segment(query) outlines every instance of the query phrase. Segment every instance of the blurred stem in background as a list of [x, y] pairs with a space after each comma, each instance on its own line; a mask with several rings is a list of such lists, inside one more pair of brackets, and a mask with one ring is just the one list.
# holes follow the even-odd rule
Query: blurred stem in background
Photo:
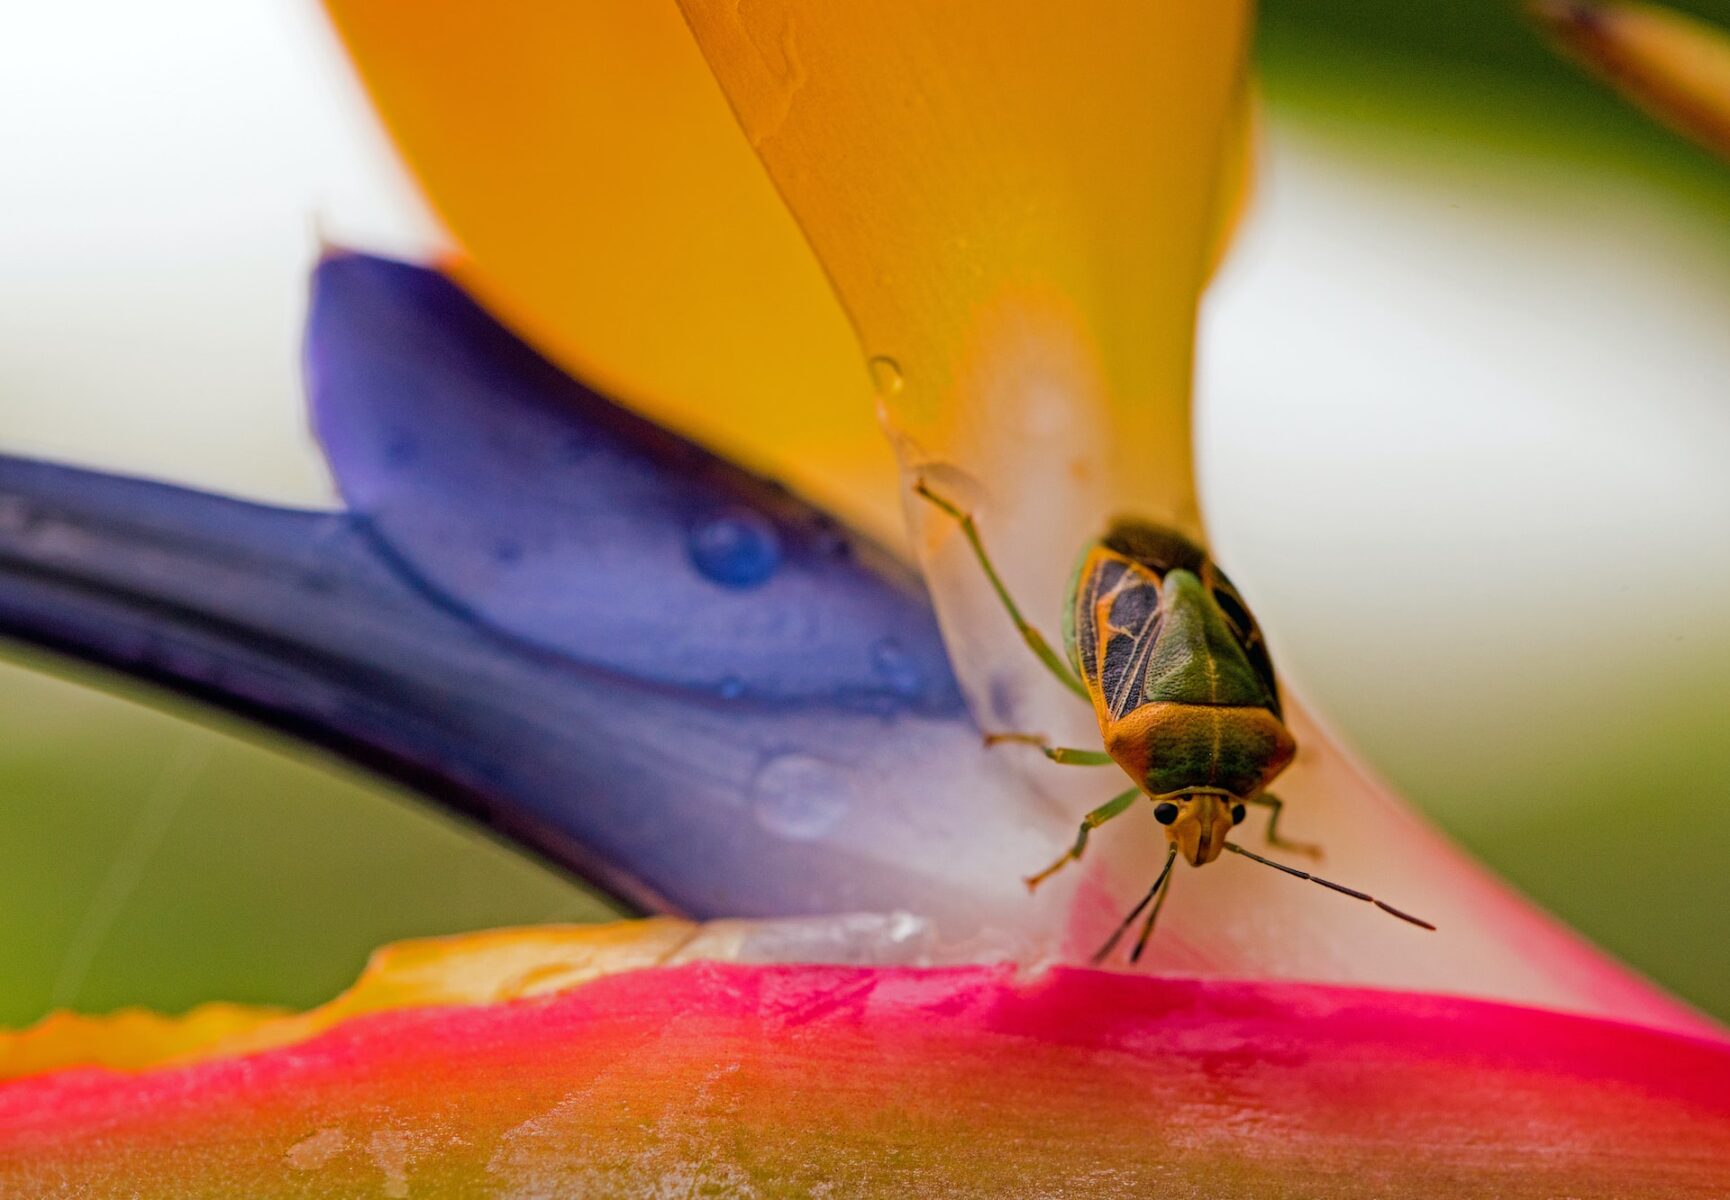
[[[1719, 342], [1730, 302], [1730, 169], [1651, 123], [1552, 53], [1505, 0], [1415, 6], [1402, 0], [1269, 0], [1263, 5], [1259, 61], [1271, 142], [1260, 210], [1219, 287], [1202, 358], [1206, 486], [1223, 557], [1255, 602], [1294, 679], [1382, 771], [1484, 860], [1599, 942], [1703, 1007], [1730, 1018], [1723, 860], [1730, 851], [1730, 638], [1720, 617], [1730, 600], [1722, 489], [1699, 482], [1726, 433], [1725, 363], [1687, 348]], [[99, 1011], [134, 1002], [173, 1011], [210, 997], [307, 1006], [344, 985], [372, 946], [400, 937], [521, 922], [599, 919], [611, 910], [584, 890], [328, 761], [154, 695], [125, 700], [85, 686], [114, 684], [31, 656], [0, 670], [0, 1023], [24, 1023], [56, 1003]], [[1568, 329], [1622, 360], [1640, 384], [1589, 395], [1559, 366], [1575, 353]], [[1560, 248], [1524, 277], [1502, 281], [1458, 247], [1496, 260], [1500, 238]], [[1398, 359], [1383, 332], [1358, 323], [1380, 308], [1439, 340]], [[1301, 287], [1328, 298], [1337, 325], [1297, 324]], [[11, 406], [54, 404], [38, 377], [24, 391], [0, 360]], [[1294, 475], [1268, 447], [1308, 437], [1307, 475]], [[1594, 436], [1611, 440], [1624, 471], [1585, 467]], [[1730, 24], [1730, 2], [1679, 7]], [[1358, 257], [1327, 245], [1329, 214]], [[1544, 307], [1576, 290], [1593, 311]], [[1314, 268], [1288, 249], [1311, 236]], [[1683, 266], [1654, 284], [1652, 262]]]

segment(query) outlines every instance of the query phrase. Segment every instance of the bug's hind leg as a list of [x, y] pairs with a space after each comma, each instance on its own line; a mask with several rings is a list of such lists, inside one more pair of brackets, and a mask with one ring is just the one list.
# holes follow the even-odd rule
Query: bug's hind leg
[[1130, 788], [1087, 814], [1081, 821], [1076, 840], [1071, 848], [1048, 867], [1025, 880], [1030, 891], [1034, 890], [1045, 880], [1072, 861], [1081, 859], [1092, 830], [1125, 812], [1141, 794], [1140, 788]]
[[1045, 756], [1055, 763], [1062, 765], [1097, 766], [1111, 765], [1114, 761], [1106, 751], [1097, 751], [1068, 747], [1049, 746], [1042, 735], [1018, 733], [991, 733], [984, 736], [984, 744], [988, 747], [1003, 744], [1029, 745], [1040, 749]]
[[1281, 837], [1278, 833], [1278, 824], [1283, 812], [1284, 802], [1268, 793], [1254, 798], [1250, 802], [1268, 807], [1271, 811], [1264, 837], [1270, 846], [1307, 856], [1313, 860], [1320, 860], [1323, 856], [1323, 850], [1319, 845], [1288, 840]]
[[973, 516], [929, 488], [922, 479], [914, 484], [914, 492], [956, 520], [993, 589], [1028, 647], [1055, 678], [1083, 699], [1089, 699], [1086, 688], [1072, 670], [1052, 648], [1044, 636], [1025, 619], [990, 560], [984, 547]]

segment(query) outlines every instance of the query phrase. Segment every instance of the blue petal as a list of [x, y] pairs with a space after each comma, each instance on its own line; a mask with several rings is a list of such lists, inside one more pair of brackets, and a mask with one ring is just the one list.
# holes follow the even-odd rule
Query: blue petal
[[325, 261], [317, 270], [305, 357], [315, 424], [341, 491], [399, 563], [442, 602], [507, 635], [635, 678], [766, 700], [815, 700], [885, 710], [954, 711], [961, 698], [917, 577], [883, 552], [785, 492], [614, 405], [561, 372], [504, 329], [443, 275], [405, 264], [347, 253]]
[[1027, 912], [1018, 877], [1073, 832], [1059, 808], [1040, 805], [1001, 755], [987, 754], [959, 699], [924, 596], [898, 566], [788, 495], [625, 413], [555, 373], [436, 275], [395, 264], [343, 257], [320, 269], [311, 354], [322, 428], [356, 513], [291, 512], [69, 468], [0, 457], [0, 631], [179, 690], [333, 750], [467, 815], [639, 907], [708, 918], [915, 909], [960, 937]]

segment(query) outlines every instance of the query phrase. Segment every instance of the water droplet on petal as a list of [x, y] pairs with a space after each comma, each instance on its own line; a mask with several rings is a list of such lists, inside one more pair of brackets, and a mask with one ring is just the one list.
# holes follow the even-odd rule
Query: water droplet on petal
[[773, 575], [781, 560], [780, 538], [773, 524], [760, 514], [747, 509], [735, 509], [701, 520], [689, 537], [689, 552], [694, 565], [711, 580], [730, 587], [745, 588], [761, 584]]
[[772, 758], [759, 769], [751, 785], [752, 812], [760, 827], [782, 838], [801, 841], [817, 839], [832, 831], [852, 806], [857, 796], [850, 769], [807, 754], [791, 753]]
[[737, 676], [728, 676], [723, 678], [717, 686], [717, 691], [722, 699], [731, 700], [739, 698], [745, 692], [745, 682]]
[[921, 692], [924, 680], [918, 666], [902, 645], [893, 639], [882, 639], [871, 648], [871, 659], [874, 669], [893, 691], [904, 697], [916, 697]]
[[874, 386], [879, 395], [885, 397], [897, 395], [904, 389], [905, 381], [900, 367], [894, 358], [884, 356], [873, 356], [866, 362]]

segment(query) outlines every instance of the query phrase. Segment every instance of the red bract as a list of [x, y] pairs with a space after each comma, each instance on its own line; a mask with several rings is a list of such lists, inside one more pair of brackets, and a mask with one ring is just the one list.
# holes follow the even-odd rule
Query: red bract
[[26, 1196], [399, 1196], [1146, 1195], [1388, 1197], [1721, 1196], [1730, 1191], [1730, 1046], [1605, 1021], [1482, 1002], [1352, 989], [1133, 977], [1066, 968], [1023, 981], [1009, 967], [915, 969], [701, 963], [612, 975], [552, 997], [488, 1006], [408, 1010], [361, 1017], [294, 1047], [140, 1074], [81, 1069], [0, 1086], [0, 1194]]

